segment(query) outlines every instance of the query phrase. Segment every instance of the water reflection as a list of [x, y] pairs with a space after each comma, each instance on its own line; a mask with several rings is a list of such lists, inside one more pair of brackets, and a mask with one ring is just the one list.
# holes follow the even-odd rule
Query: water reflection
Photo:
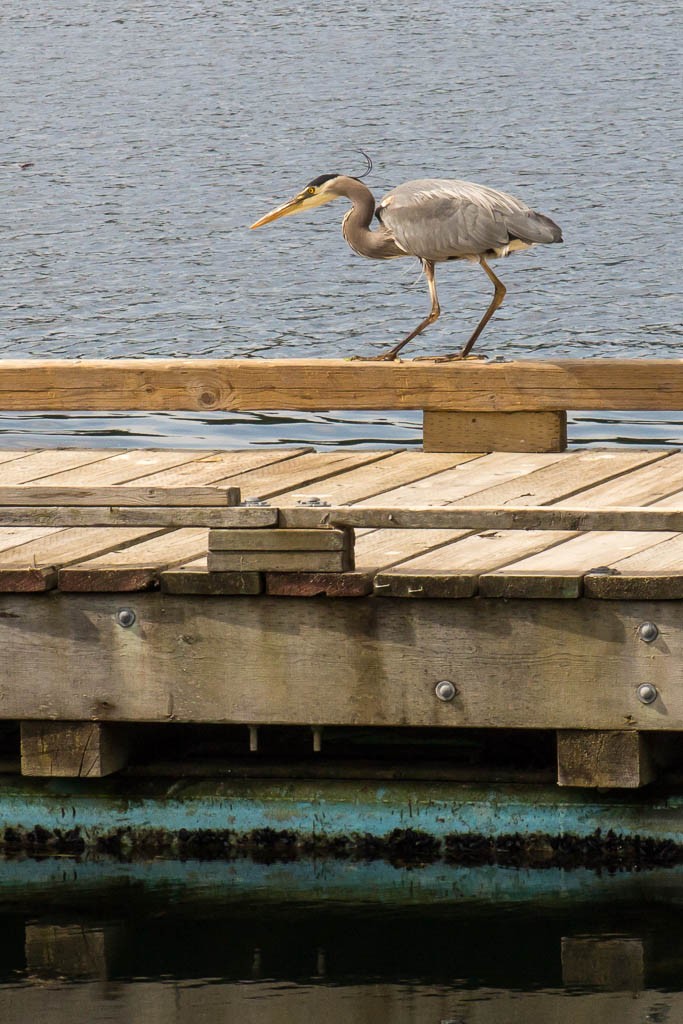
[[[0, 864], [3, 907], [0, 917], [0, 1015], [9, 1024], [40, 1017], [53, 1024], [77, 1020], [188, 1024], [229, 1021], [293, 1024], [304, 1016], [342, 1023], [350, 1020], [429, 1024], [565, 1024], [617, 1020], [635, 1024], [678, 1020], [683, 1010], [683, 872], [676, 869], [599, 877], [596, 873], [436, 867], [409, 871], [384, 864], [299, 864], [251, 865], [155, 862], [150, 864], [21, 860]], [[347, 897], [339, 899], [341, 882], [347, 886]]]

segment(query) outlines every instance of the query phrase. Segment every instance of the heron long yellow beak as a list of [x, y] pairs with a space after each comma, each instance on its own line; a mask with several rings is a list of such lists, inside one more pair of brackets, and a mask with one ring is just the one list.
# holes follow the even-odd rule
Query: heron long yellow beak
[[274, 209], [259, 219], [250, 226], [252, 230], [278, 219], [295, 213], [303, 208], [304, 198], [298, 195], [297, 197]]
[[254, 229], [269, 223], [282, 217], [288, 216], [304, 210], [314, 208], [324, 204], [337, 197], [334, 194], [317, 192], [311, 195], [307, 191], [296, 196], [296, 197], [271, 211], [252, 224], [249, 228]]

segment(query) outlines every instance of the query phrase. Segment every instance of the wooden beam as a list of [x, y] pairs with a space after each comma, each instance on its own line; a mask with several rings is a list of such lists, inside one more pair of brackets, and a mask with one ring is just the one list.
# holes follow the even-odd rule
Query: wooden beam
[[423, 448], [425, 452], [560, 452], [565, 450], [567, 445], [567, 418], [566, 411], [478, 412], [431, 411], [425, 410], [423, 424]]
[[[0, 715], [3, 719], [214, 722], [252, 724], [413, 726], [614, 730], [683, 731], [683, 691], [678, 684], [678, 666], [683, 660], [683, 634], [677, 602], [545, 601], [463, 599], [455, 611], [450, 601], [379, 601], [370, 596], [303, 601], [267, 596], [210, 597], [139, 593], [132, 595], [55, 593], [0, 596], [0, 644], [8, 666], [0, 690]], [[649, 645], [639, 640], [638, 628], [645, 620], [655, 621], [666, 644]], [[452, 680], [458, 692], [450, 702], [437, 699], [434, 688], [441, 680]], [[659, 691], [654, 703], [641, 704], [637, 688], [646, 680]], [[118, 617], [123, 605], [136, 613], [133, 628], [124, 628]]]
[[[339, 527], [397, 529], [496, 530], [545, 530], [556, 531], [683, 532], [683, 509], [677, 510], [652, 506], [592, 508], [557, 506], [453, 506], [415, 506], [408, 508], [373, 506], [296, 507], [279, 509], [278, 523], [280, 527], [300, 529]], [[235, 509], [235, 517], [238, 521], [243, 510]]]
[[0, 506], [0, 527], [10, 526], [79, 527], [139, 527], [150, 526], [176, 528], [186, 527], [259, 529], [275, 525], [277, 521], [277, 510], [269, 508], [214, 507], [210, 506], [143, 506], [129, 507], [120, 505], [104, 506], [37, 505], [33, 506]]
[[77, 486], [69, 487], [31, 485], [16, 486], [0, 486], [0, 506], [74, 506], [81, 507], [104, 506], [146, 506], [173, 507], [177, 506], [222, 507], [239, 505], [241, 499], [239, 487], [191, 486], [148, 487], [127, 485], [92, 487]]
[[618, 788], [638, 788], [653, 780], [656, 773], [647, 745], [646, 737], [634, 730], [565, 730], [557, 733], [558, 784], [562, 786]]
[[96, 360], [28, 360], [0, 361], [0, 410], [151, 410], [239, 410], [410, 409], [500, 412], [579, 410], [683, 410], [683, 360], [638, 360], [596, 359], [510, 362], [486, 364], [478, 360], [444, 363], [397, 361], [392, 363], [339, 360], [190, 360], [186, 359]]
[[125, 765], [127, 758], [127, 744], [121, 731], [98, 722], [86, 721], [21, 721], [21, 773], [27, 776], [74, 777], [102, 777], [117, 771]]

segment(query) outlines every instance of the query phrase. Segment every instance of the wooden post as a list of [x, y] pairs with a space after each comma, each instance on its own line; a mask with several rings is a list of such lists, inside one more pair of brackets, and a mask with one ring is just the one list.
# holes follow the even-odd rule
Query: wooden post
[[556, 452], [565, 451], [567, 444], [567, 419], [565, 411], [475, 412], [425, 410], [423, 418], [423, 448], [425, 452]]
[[558, 785], [593, 788], [638, 788], [653, 780], [656, 774], [649, 752], [644, 734], [636, 731], [617, 730], [611, 731], [587, 730], [561, 730], [557, 734]]
[[21, 722], [21, 773], [26, 776], [77, 777], [100, 777], [111, 774], [124, 766], [127, 759], [127, 745], [125, 736], [113, 726], [97, 722], [79, 721], [35, 721], [27, 720]]

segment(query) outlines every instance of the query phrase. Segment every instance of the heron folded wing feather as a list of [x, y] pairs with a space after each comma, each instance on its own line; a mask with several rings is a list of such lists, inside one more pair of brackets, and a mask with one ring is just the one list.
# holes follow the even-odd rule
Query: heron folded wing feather
[[430, 197], [423, 195], [418, 203], [401, 202], [399, 196], [382, 211], [382, 222], [392, 233], [398, 244], [410, 254], [434, 261], [442, 261], [482, 254], [507, 244], [510, 238], [503, 214], [499, 211], [480, 207], [469, 201], [452, 197]]
[[558, 225], [548, 217], [532, 210], [505, 215], [504, 221], [510, 236], [531, 244], [548, 244], [562, 241], [562, 232]]

